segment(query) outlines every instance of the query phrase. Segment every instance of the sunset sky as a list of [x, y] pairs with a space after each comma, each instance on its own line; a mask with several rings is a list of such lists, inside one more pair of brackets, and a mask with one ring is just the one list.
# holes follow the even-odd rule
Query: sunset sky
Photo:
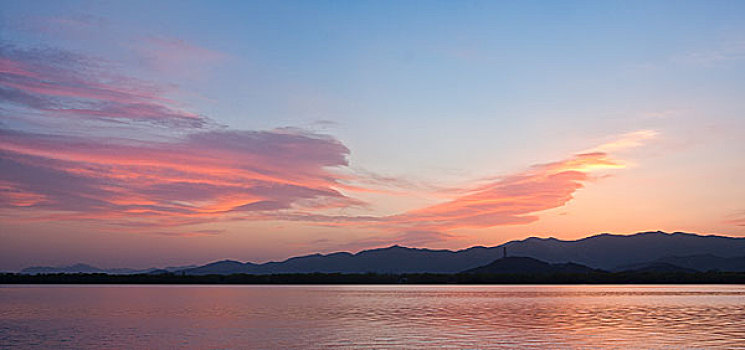
[[489, 246], [532, 236], [575, 239], [603, 232], [624, 234], [657, 230], [745, 236], [745, 2], [741, 1], [449, 1], [117, 1], [2, 1], [0, 8], [0, 270], [14, 271], [30, 265], [61, 265], [83, 262], [102, 267], [145, 267], [199, 264], [222, 259], [259, 262], [318, 252], [351, 251], [393, 245], [456, 249], [477, 245]]

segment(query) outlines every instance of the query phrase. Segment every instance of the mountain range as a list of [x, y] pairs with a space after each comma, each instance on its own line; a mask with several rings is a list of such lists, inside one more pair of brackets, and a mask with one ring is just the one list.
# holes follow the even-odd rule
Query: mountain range
[[[576, 240], [561, 240], [554, 238], [530, 238], [510, 242], [494, 247], [473, 247], [457, 251], [414, 248], [395, 246], [361, 251], [355, 254], [344, 252], [293, 257], [283, 261], [259, 264], [229, 260], [219, 261], [196, 267], [140, 270], [142, 273], [175, 272], [190, 275], [223, 274], [243, 273], [250, 274], [308, 273], [458, 273], [486, 266], [504, 257], [505, 249], [509, 257], [524, 257], [550, 264], [570, 264], [608, 271], [640, 270], [685, 271], [745, 271], [745, 238], [695, 234], [679, 232], [671, 233], [656, 231], [627, 235], [601, 234]], [[21, 273], [88, 272], [115, 273], [138, 273], [118, 269], [95, 271], [83, 271], [69, 267], [58, 269], [46, 267], [25, 268]], [[520, 265], [517, 260], [507, 260], [504, 264]], [[97, 268], [80, 264], [72, 267], [86, 266], [92, 269]], [[525, 260], [525, 264], [536, 262]]]

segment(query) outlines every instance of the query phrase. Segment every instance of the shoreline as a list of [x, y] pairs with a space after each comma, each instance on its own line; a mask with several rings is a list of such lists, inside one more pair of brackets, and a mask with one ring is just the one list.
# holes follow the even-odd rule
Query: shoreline
[[295, 285], [303, 284], [312, 285], [361, 285], [365, 284], [382, 285], [419, 285], [423, 284], [440, 285], [503, 285], [516, 284], [539, 285], [576, 285], [581, 284], [602, 285], [655, 284], [665, 285], [680, 284], [745, 284], [745, 272], [711, 272], [690, 273], [672, 272], [600, 272], [581, 274], [435, 274], [428, 273], [398, 274], [352, 274], [330, 273], [288, 274], [254, 275], [248, 274], [214, 275], [148, 274], [119, 275], [103, 274], [40, 274], [34, 275], [11, 273], [0, 274], [0, 283], [9, 285], [18, 284], [41, 285], [56, 284], [83, 284], [104, 285], [119, 284], [150, 285], [154, 284], [169, 285]]

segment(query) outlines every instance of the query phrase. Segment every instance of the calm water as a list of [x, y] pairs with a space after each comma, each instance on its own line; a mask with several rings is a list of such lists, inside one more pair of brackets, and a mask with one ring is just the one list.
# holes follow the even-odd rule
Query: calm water
[[0, 286], [0, 348], [109, 349], [135, 348], [160, 349], [176, 348], [221, 349], [318, 349], [322, 348], [387, 349], [477, 349], [508, 348], [595, 349], [599, 348], [638, 349], [745, 349], [745, 286], [397, 286]]

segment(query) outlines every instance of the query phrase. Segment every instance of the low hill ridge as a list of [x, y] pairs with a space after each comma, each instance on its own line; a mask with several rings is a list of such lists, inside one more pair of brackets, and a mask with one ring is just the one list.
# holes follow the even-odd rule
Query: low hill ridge
[[498, 259], [487, 265], [464, 271], [464, 273], [479, 274], [522, 274], [529, 273], [533, 274], [538, 273], [554, 274], [555, 273], [587, 273], [599, 271], [580, 264], [570, 263], [565, 263], [551, 264], [534, 258], [526, 257], [517, 257], [510, 256]]

